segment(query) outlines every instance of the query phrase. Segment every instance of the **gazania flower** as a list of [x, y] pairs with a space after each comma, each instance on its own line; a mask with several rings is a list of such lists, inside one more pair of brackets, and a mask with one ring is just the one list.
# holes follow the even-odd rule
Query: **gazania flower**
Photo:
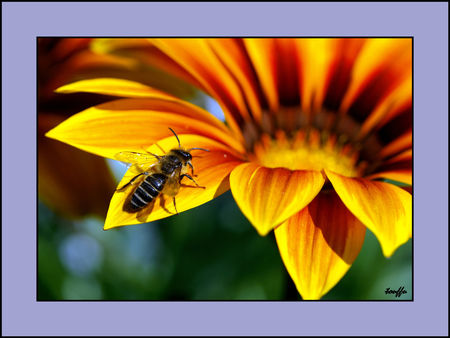
[[[412, 47], [410, 39], [156, 39], [151, 42], [160, 49], [158, 65], [195, 85], [217, 100], [224, 112], [225, 123], [195, 105], [139, 83], [109, 78], [81, 81], [61, 87], [60, 93], [86, 92], [125, 97], [92, 107], [68, 119], [46, 135], [92, 153], [113, 159], [121, 151], [148, 152], [160, 155], [179, 145], [168, 126], [177, 132], [183, 148], [207, 148], [209, 152], [192, 150], [196, 179], [201, 188], [185, 183], [176, 196], [177, 211], [181, 212], [204, 203], [230, 189], [237, 204], [260, 235], [265, 235], [274, 230], [281, 257], [300, 294], [305, 299], [318, 299], [330, 290], [348, 270], [361, 249], [367, 228], [376, 235], [387, 258], [412, 237], [412, 197], [408, 190], [412, 183]], [[112, 197], [104, 229], [150, 221], [173, 215], [175, 211], [164, 201], [153, 206], [151, 212], [140, 216], [122, 210], [127, 194], [118, 189]], [[122, 187], [137, 175], [132, 166], [118, 185]]]

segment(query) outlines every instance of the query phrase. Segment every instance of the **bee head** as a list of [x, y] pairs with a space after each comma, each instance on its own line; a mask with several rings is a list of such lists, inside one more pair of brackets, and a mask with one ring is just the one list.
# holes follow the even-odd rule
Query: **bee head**
[[189, 152], [185, 151], [181, 151], [180, 153], [181, 153], [186, 162], [188, 162], [192, 160], [192, 156]]
[[187, 151], [180, 149], [178, 149], [175, 151], [179, 158], [185, 163], [190, 162], [192, 159], [192, 155]]

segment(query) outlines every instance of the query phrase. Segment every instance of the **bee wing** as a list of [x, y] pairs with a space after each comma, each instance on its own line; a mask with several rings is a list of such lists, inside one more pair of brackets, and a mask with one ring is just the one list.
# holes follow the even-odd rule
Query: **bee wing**
[[127, 163], [128, 167], [132, 166], [138, 170], [139, 172], [143, 172], [147, 171], [158, 162], [158, 157], [152, 154], [148, 153], [142, 153], [125, 151], [117, 153], [114, 157], [119, 161]]
[[123, 152], [116, 153], [115, 158], [120, 161], [133, 164], [155, 162], [158, 160], [156, 156], [152, 154], [148, 153], [141, 153], [135, 152], [123, 151]]

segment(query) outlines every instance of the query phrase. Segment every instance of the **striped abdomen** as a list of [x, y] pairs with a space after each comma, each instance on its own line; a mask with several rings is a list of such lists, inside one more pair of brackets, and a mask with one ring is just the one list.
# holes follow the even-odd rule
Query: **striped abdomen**
[[142, 182], [135, 190], [132, 195], [130, 200], [128, 206], [124, 206], [132, 212], [136, 212], [144, 208], [156, 198], [160, 194], [163, 189], [167, 179], [166, 175], [155, 173], [146, 177]]

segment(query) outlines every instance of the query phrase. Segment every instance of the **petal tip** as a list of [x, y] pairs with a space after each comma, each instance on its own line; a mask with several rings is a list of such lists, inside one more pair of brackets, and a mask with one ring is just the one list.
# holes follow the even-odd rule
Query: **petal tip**
[[44, 134], [44, 136], [49, 138], [56, 139], [57, 139], [55, 130], [58, 128], [56, 127], [54, 128], [53, 128]]
[[385, 245], [383, 245], [383, 242], [380, 242], [382, 252], [385, 258], [391, 258], [397, 250], [399, 248], [403, 245], [407, 243], [411, 237], [408, 237], [407, 239], [396, 244], [398, 245], [394, 246], [388, 247]]
[[255, 228], [261, 236], [265, 236], [273, 229], [310, 203], [319, 192], [325, 181], [323, 174], [311, 171], [293, 171], [283, 168], [268, 168], [252, 162], [248, 162], [240, 165], [233, 169], [230, 176], [230, 185], [233, 197], [242, 212]]
[[65, 85], [63, 86], [62, 86], [58, 88], [57, 87], [54, 91], [54, 93], [65, 93], [66, 91], [66, 85]]
[[271, 227], [267, 227], [254, 225], [253, 226], [257, 231], [259, 236], [264, 237], [269, 234], [272, 229]]

